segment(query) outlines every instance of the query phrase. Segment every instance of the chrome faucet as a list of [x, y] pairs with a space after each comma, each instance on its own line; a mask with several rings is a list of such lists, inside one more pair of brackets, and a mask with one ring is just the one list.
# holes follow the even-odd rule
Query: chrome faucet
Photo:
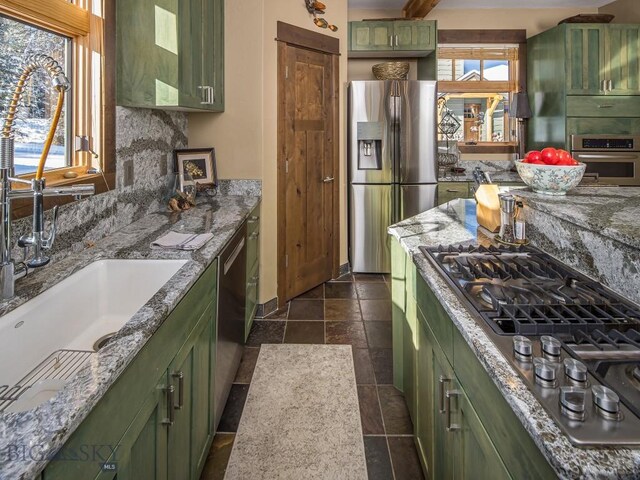
[[[0, 137], [0, 215], [2, 222], [0, 233], [0, 302], [14, 297], [16, 280], [25, 276], [29, 270], [47, 265], [51, 259], [43, 253], [54, 245], [57, 229], [58, 207], [54, 207], [50, 233], [45, 233], [44, 196], [72, 196], [78, 198], [96, 193], [94, 185], [81, 185], [62, 187], [46, 188], [46, 182], [42, 175], [45, 162], [57, 124], [65, 92], [70, 88], [70, 83], [58, 63], [51, 57], [39, 54], [29, 58], [16, 84], [13, 96], [7, 110], [7, 115]], [[58, 105], [40, 161], [36, 177], [30, 181], [14, 177], [14, 143], [13, 126], [25, 85], [33, 73], [39, 69], [44, 69], [50, 76], [53, 86], [59, 93]], [[12, 257], [11, 228], [11, 201], [20, 198], [33, 198], [33, 226], [31, 234], [22, 236], [18, 242], [18, 246], [22, 247], [24, 252], [22, 261], [16, 262]], [[12, 183], [28, 185], [28, 188], [12, 189]]]

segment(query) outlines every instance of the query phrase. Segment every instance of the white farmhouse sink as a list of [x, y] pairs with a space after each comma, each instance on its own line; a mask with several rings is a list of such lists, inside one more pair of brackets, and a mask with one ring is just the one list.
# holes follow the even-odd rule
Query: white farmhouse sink
[[[117, 332], [180, 268], [188, 261], [184, 260], [101, 260], [90, 264], [8, 314], [0, 318], [0, 385], [13, 386], [52, 354], [60, 350], [94, 351], [96, 342], [105, 336]], [[48, 396], [37, 395], [41, 403], [62, 387], [64, 383], [50, 381], [52, 374], [43, 374], [29, 392], [20, 396], [25, 400], [34, 395], [39, 388], [50, 392]], [[88, 353], [73, 359], [71, 363], [85, 363]], [[7, 410], [21, 410], [18, 401]], [[56, 378], [64, 377], [57, 368]]]

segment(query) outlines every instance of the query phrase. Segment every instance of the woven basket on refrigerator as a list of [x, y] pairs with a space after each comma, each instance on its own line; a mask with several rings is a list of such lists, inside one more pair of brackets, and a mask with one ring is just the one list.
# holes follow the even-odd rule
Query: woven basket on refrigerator
[[385, 62], [373, 66], [372, 69], [374, 76], [379, 80], [406, 80], [410, 66], [409, 62]]

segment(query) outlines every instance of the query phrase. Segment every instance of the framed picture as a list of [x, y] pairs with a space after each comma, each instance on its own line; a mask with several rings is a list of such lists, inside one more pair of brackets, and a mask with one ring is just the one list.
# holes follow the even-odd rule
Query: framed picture
[[201, 148], [199, 149], [179, 149], [174, 151], [174, 171], [177, 173], [186, 173], [193, 179], [189, 181], [185, 180], [184, 184], [209, 185], [217, 188], [217, 178], [215, 148]]

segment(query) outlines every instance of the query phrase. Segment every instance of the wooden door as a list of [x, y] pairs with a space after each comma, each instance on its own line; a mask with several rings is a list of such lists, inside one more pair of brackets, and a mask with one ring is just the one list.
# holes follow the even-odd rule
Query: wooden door
[[607, 25], [607, 74], [611, 89], [609, 94], [618, 95], [640, 95], [640, 25]]
[[279, 250], [284, 257], [279, 264], [279, 299], [281, 303], [307, 291], [330, 279], [336, 270], [336, 242], [338, 238], [337, 215], [337, 136], [336, 129], [338, 121], [337, 56], [280, 42], [279, 59], [279, 99], [280, 103], [278, 123], [280, 152], [280, 171], [278, 191], [279, 199]]
[[598, 95], [604, 93], [602, 82], [606, 80], [605, 61], [605, 26], [598, 24], [581, 25], [577, 24], [566, 25], [567, 37], [567, 95]]

